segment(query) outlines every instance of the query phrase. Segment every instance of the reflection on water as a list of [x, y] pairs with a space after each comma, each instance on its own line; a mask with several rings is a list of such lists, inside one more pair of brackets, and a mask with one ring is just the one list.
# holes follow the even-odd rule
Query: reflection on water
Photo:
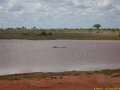
[[[107, 41], [103, 40], [99, 41], [91, 40], [93, 41], [77, 40], [48, 40], [42, 41], [22, 40], [0, 40], [0, 74], [7, 74], [29, 72], [39, 72], [37, 71], [44, 72], [42, 71], [48, 72], [46, 71], [53, 72], [65, 71], [74, 70], [90, 70], [103, 69], [120, 68], [120, 41]], [[57, 48], [52, 48], [56, 46]]]

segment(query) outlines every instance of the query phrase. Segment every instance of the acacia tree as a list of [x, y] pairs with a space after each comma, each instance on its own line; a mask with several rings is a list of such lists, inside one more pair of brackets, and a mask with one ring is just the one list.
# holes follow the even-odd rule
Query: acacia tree
[[98, 29], [101, 27], [103, 27], [99, 24], [96, 24], [92, 26], [95, 28]]

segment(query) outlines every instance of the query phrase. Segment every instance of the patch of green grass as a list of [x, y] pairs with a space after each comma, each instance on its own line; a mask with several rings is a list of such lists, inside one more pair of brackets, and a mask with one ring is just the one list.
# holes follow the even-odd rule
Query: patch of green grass
[[105, 70], [95, 71], [95, 73], [102, 74], [109, 75], [113, 77], [116, 76], [120, 76], [120, 69], [115, 69], [111, 70], [107, 69]]
[[120, 77], [120, 73], [115, 74], [111, 75], [111, 77]]
[[15, 74], [13, 75], [8, 75], [0, 76], [0, 80], [19, 80], [23, 79], [36, 78], [47, 78], [49, 76], [46, 74], [36, 74], [38, 75], [32, 74]]
[[16, 76], [0, 76], [0, 80], [19, 80], [22, 79]]
[[85, 71], [86, 75], [92, 75], [94, 74], [90, 71], [86, 71], [86, 73]]
[[41, 74], [37, 77], [41, 78], [45, 78], [50, 77], [46, 74]]

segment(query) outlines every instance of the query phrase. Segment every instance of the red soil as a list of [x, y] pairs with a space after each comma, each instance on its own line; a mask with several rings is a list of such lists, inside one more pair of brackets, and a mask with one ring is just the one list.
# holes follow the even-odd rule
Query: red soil
[[[101, 74], [97, 74], [91, 75], [81, 74], [83, 75], [73, 75], [61, 76], [57, 76], [54, 78], [49, 77], [45, 78], [36, 78], [30, 79], [14, 80], [0, 80], [0, 90], [94, 90], [94, 88], [104, 88], [103, 90], [106, 88], [116, 88], [120, 88], [120, 77], [112, 77]], [[111, 89], [113, 90], [115, 89]], [[119, 90], [120, 90], [120, 89], [117, 89]]]

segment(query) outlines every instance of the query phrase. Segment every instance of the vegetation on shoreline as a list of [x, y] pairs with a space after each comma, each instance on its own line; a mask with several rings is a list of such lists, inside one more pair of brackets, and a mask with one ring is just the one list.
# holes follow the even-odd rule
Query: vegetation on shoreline
[[26, 73], [20, 74], [6, 75], [0, 76], [0, 80], [18, 80], [25, 79], [40, 78], [48, 78], [48, 77], [52, 79], [54, 79], [58, 78], [62, 79], [62, 76], [72, 76], [70, 75], [75, 76], [82, 75], [82, 73], [86, 74], [87, 75], [102, 74], [113, 77], [120, 77], [120, 69], [115, 69], [111, 70], [107, 69], [109, 70], [105, 69], [107, 70], [93, 71], [70, 71], [62, 72], [58, 72], [54, 73], [56, 72], [41, 73], [40, 72], [36, 73]]
[[88, 29], [66, 29], [68, 28], [62, 29], [36, 29], [38, 28], [27, 29], [23, 27], [21, 28], [12, 28], [2, 29], [1, 27], [0, 32], [0, 39], [20, 39], [35, 40], [55, 40], [60, 39], [75, 40], [120, 40], [120, 29], [93, 29], [92, 28]]

